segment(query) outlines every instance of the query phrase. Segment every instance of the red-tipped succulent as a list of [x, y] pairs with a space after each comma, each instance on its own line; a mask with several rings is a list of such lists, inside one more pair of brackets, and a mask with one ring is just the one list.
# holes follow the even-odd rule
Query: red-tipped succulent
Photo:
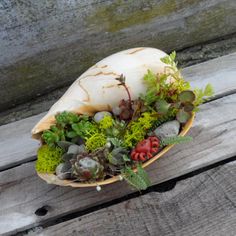
[[119, 107], [121, 111], [119, 115], [119, 118], [122, 120], [128, 120], [132, 118], [133, 112], [132, 106], [130, 101], [128, 100], [124, 100], [124, 99], [120, 101], [119, 106]]
[[152, 136], [139, 142], [133, 150], [132, 149], [131, 156], [132, 160], [137, 161], [144, 161], [153, 157], [154, 154], [158, 152], [160, 145], [160, 141], [157, 137], [153, 136]]

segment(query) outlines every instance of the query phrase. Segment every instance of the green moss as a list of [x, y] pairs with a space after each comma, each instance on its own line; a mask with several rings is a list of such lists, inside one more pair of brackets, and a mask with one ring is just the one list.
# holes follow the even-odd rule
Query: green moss
[[106, 115], [99, 123], [99, 128], [103, 130], [105, 130], [112, 127], [113, 125], [114, 120], [113, 119], [111, 116]]
[[48, 145], [44, 145], [38, 149], [38, 154], [37, 152], [38, 160], [37, 158], [35, 169], [36, 167], [37, 172], [42, 173], [54, 173], [56, 168], [62, 161], [61, 156], [62, 158], [63, 151], [61, 148], [57, 147], [49, 147]]
[[106, 144], [107, 140], [105, 135], [101, 133], [97, 133], [93, 135], [89, 138], [87, 138], [85, 145], [87, 150], [90, 151], [94, 151], [99, 148], [104, 147]]
[[149, 3], [144, 5], [137, 1], [137, 2], [130, 0], [126, 1], [122, 0], [119, 0], [107, 5], [97, 8], [96, 12], [90, 16], [87, 20], [89, 24], [101, 25], [105, 27], [107, 31], [111, 32], [115, 32], [128, 27], [139, 24], [148, 22], [154, 18], [160, 16], [167, 15], [177, 10], [176, 2], [171, 0], [162, 1], [161, 3]]
[[146, 112], [145, 111], [137, 121], [131, 121], [130, 125], [126, 132], [124, 136], [124, 143], [126, 147], [131, 147], [135, 146], [138, 142], [144, 139], [148, 131], [153, 125], [157, 118], [155, 117], [155, 113]]
[[[217, 29], [220, 29], [225, 27], [225, 17], [226, 12], [225, 8], [225, 4], [221, 3], [223, 4], [218, 4], [215, 6], [191, 17], [186, 18], [186, 26], [188, 30], [189, 28], [189, 33], [185, 36], [187, 36], [187, 41], [191, 42], [193, 45], [195, 42], [199, 42], [199, 38], [205, 38], [205, 35], [212, 35], [212, 38], [220, 36]], [[227, 9], [227, 14], [231, 16], [231, 11]], [[233, 11], [232, 14], [234, 14]]]
[[104, 51], [89, 50], [88, 46], [85, 46], [86, 49], [79, 47], [77, 42], [68, 46], [43, 52], [32, 57], [19, 61], [12, 65], [3, 68], [0, 74], [3, 82], [0, 82], [0, 87], [3, 86], [2, 97], [0, 104], [0, 108], [4, 109], [29, 100], [38, 96], [49, 92], [57, 88], [70, 85], [80, 74], [92, 65], [96, 61], [106, 55]]

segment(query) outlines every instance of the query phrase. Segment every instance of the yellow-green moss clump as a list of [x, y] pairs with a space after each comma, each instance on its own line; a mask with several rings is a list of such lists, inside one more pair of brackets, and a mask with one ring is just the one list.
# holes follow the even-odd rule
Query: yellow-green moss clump
[[152, 127], [157, 118], [155, 117], [155, 113], [145, 112], [136, 120], [131, 122], [124, 136], [124, 143], [126, 147], [130, 147], [130, 148], [134, 146], [140, 141], [144, 139], [146, 135], [148, 130]]
[[87, 139], [85, 145], [87, 150], [90, 151], [94, 151], [99, 148], [104, 147], [106, 144], [107, 140], [105, 135], [101, 133], [97, 133], [91, 136], [91, 137]]
[[99, 123], [99, 128], [103, 130], [110, 128], [113, 126], [113, 121], [114, 121], [112, 117], [107, 115], [105, 116], [104, 117]]
[[47, 145], [43, 145], [43, 146], [39, 148], [37, 154], [38, 158], [36, 162], [36, 171], [40, 173], [54, 173], [56, 168], [62, 161], [62, 157], [63, 151], [61, 148], [57, 147], [50, 147]]

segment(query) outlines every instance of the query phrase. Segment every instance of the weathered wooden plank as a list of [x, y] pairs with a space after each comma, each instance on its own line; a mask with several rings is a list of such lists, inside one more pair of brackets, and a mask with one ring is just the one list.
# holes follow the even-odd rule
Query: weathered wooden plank
[[52, 235], [60, 236], [69, 235], [92, 236], [101, 235], [106, 236], [111, 235], [118, 236], [133, 235], [168, 236], [172, 235], [179, 236], [201, 236], [205, 235], [224, 236], [222, 235], [232, 236], [236, 236], [236, 161], [223, 165], [202, 173], [189, 179], [178, 182], [174, 189], [164, 193], [152, 192], [143, 196], [129, 200], [75, 219], [67, 221], [45, 229], [40, 232], [29, 235], [54, 236]]
[[[47, 184], [37, 177], [34, 168], [34, 161], [8, 170], [0, 172], [0, 200], [1, 204], [0, 213], [0, 233], [5, 234], [9, 234], [38, 224], [41, 222], [55, 218], [76, 211], [82, 210], [123, 196], [132, 192], [125, 183], [121, 182], [103, 187], [101, 192], [97, 193], [95, 188], [85, 189], [75, 189], [50, 185]], [[153, 184], [156, 184], [190, 172], [199, 168], [236, 155], [236, 147], [235, 143], [236, 129], [236, 93], [229, 96], [204, 104], [201, 110], [198, 114], [190, 134], [194, 139], [191, 144], [180, 145], [173, 148], [169, 153], [147, 168]], [[45, 216], [36, 216], [33, 212], [47, 204], [50, 208], [48, 212]]]
[[183, 69], [182, 73], [185, 78], [190, 81], [192, 86], [200, 88], [204, 86], [208, 83], [212, 84], [214, 88], [216, 97], [220, 97], [224, 95], [236, 92], [236, 52], [235, 53], [202, 63], [197, 64]]
[[[236, 33], [229, 35], [214, 41], [206, 42], [200, 45], [192, 46], [180, 51], [177, 51], [177, 59], [178, 63], [182, 68], [200, 63], [230, 54], [236, 52]], [[65, 86], [65, 87], [57, 89], [37, 98], [33, 99], [10, 109], [0, 112], [0, 126], [8, 123], [17, 121], [31, 116], [36, 115], [49, 109], [62, 95], [69, 86]]]
[[[27, 160], [31, 160], [35, 159], [36, 150], [38, 145], [36, 141], [31, 140], [30, 134], [30, 130], [34, 125], [44, 114], [40, 114], [11, 124], [5, 125], [0, 127], [0, 146], [2, 147], [2, 151], [0, 153], [0, 170], [16, 165]], [[186, 80], [190, 81], [192, 86], [201, 88], [206, 84], [210, 82], [214, 86], [216, 96], [221, 96], [226, 93], [230, 93], [236, 90], [236, 85], [236, 53], [235, 53], [197, 65], [186, 68], [183, 71], [183, 75], [185, 76]]]
[[38, 120], [42, 117], [44, 113], [34, 116], [6, 125], [0, 127], [0, 145], [1, 149], [0, 156], [0, 170], [8, 168], [12, 166], [12, 165], [16, 165], [30, 160], [35, 159], [36, 153], [39, 146], [39, 143], [32, 139], [30, 133], [31, 129], [35, 124], [36, 120]]
[[0, 82], [1, 92], [0, 109], [6, 108], [70, 83], [84, 70], [100, 59], [118, 50], [142, 45], [156, 47], [167, 51], [176, 50], [236, 32], [236, 4], [235, 0], [183, 0], [179, 1], [165, 0], [156, 1], [152, 0], [146, 1], [102, 0], [72, 1], [62, 0], [58, 2], [46, 0], [37, 1], [31, 0], [26, 1], [8, 0], [0, 0], [0, 49], [1, 53], [0, 62]]

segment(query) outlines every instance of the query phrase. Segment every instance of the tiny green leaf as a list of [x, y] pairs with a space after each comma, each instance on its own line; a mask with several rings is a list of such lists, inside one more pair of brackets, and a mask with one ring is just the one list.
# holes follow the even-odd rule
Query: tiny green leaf
[[168, 112], [170, 105], [169, 103], [164, 100], [159, 100], [155, 103], [155, 107], [158, 113], [161, 114], [166, 114]]
[[177, 113], [176, 117], [179, 122], [182, 123], [186, 123], [191, 117], [191, 113], [189, 112], [187, 112], [182, 109], [180, 109]]
[[124, 161], [126, 162], [130, 162], [132, 160], [128, 157], [129, 156], [125, 154], [122, 156]]
[[204, 95], [207, 96], [212, 96], [214, 94], [214, 90], [211, 84], [207, 84], [204, 90]]
[[77, 136], [78, 136], [76, 132], [74, 131], [68, 131], [66, 134], [67, 137], [69, 138], [73, 138]]
[[214, 90], [211, 84], [207, 84], [205, 88], [206, 89], [200, 89], [196, 88], [194, 91], [194, 92], [196, 96], [196, 100], [194, 102], [195, 107], [200, 105], [201, 104], [208, 99], [206, 98], [212, 96], [213, 96], [214, 92]]
[[182, 91], [178, 96], [178, 100], [181, 102], [192, 102], [194, 101], [196, 97], [193, 91], [189, 90], [184, 90], [186, 91]]
[[176, 57], [176, 52], [174, 50], [170, 55], [171, 60], [174, 61]]
[[193, 111], [194, 109], [194, 105], [192, 103], [188, 102], [187, 101], [184, 105], [184, 111], [189, 112]]

